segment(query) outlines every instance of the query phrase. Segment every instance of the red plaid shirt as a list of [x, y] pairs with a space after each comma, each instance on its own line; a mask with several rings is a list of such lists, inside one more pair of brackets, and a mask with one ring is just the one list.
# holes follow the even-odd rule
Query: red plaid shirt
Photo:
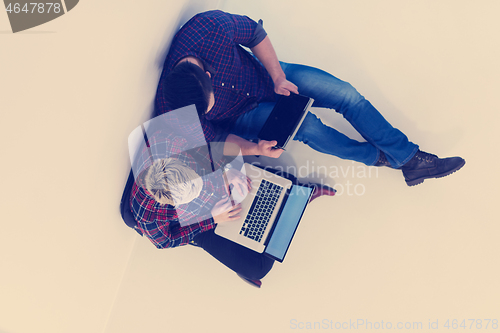
[[[151, 164], [151, 160], [155, 160], [159, 157], [165, 157], [165, 150], [167, 156], [178, 159], [197, 172], [203, 178], [203, 188], [199, 196], [190, 202], [177, 207], [159, 204], [149, 192], [142, 186], [140, 179], [135, 182], [132, 189], [130, 199], [130, 206], [139, 230], [158, 248], [168, 248], [187, 244], [199, 233], [209, 230], [215, 227], [213, 218], [209, 217], [210, 211], [213, 207], [226, 193], [222, 176], [221, 166], [228, 162], [223, 159], [219, 161], [212, 161], [208, 147], [204, 146], [186, 150], [186, 139], [171, 134], [166, 137], [158, 136], [149, 137], [150, 148], [146, 147], [142, 153], [144, 157], [143, 169]], [[148, 154], [152, 154], [152, 159], [148, 161]]]
[[[256, 22], [245, 16], [234, 15], [217, 10], [198, 14], [185, 24], [175, 36], [166, 59], [156, 95], [156, 114], [162, 114], [171, 110], [162, 93], [162, 83], [166, 76], [179, 60], [187, 56], [193, 56], [203, 61], [210, 69], [215, 98], [215, 104], [213, 108], [201, 121], [202, 126], [206, 141], [213, 141], [217, 134], [226, 134], [238, 116], [256, 107], [258, 103], [265, 101], [274, 101], [275, 97], [273, 81], [266, 70], [250, 53], [243, 49], [240, 45], [252, 47], [258, 44], [266, 35]], [[258, 39], [255, 32], [260, 30]]]

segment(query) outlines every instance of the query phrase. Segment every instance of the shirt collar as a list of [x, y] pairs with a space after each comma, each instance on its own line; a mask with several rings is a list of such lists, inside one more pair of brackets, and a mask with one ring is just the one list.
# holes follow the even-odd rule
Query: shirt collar
[[177, 66], [179, 62], [187, 57], [194, 57], [202, 63], [204, 68], [204, 71], [208, 71], [212, 77], [216, 74], [216, 72], [214, 68], [208, 63], [203, 59], [197, 56], [192, 54], [189, 54], [182, 57], [182, 58], [177, 61], [173, 67]]

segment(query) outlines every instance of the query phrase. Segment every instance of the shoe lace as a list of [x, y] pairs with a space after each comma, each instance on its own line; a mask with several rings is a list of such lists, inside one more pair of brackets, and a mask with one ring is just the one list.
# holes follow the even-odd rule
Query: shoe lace
[[432, 162], [435, 158], [439, 158], [436, 155], [428, 153], [421, 151], [419, 151], [417, 155], [416, 154], [417, 159], [427, 162]]

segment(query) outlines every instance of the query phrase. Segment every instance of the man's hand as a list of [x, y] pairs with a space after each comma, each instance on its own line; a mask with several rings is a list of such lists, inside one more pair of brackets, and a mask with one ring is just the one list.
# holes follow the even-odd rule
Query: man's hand
[[250, 155], [261, 155], [270, 157], [275, 158], [279, 157], [283, 151], [282, 149], [277, 149], [273, 148], [277, 143], [277, 141], [271, 141], [261, 140], [258, 144], [247, 140], [237, 136], [233, 134], [229, 134], [227, 137], [225, 146], [224, 147], [224, 154], [231, 156], [236, 150], [231, 148], [236, 146], [239, 147], [238, 152], [239, 152], [241, 148], [241, 154], [245, 156]]
[[278, 94], [282, 95], [289, 96], [291, 91], [292, 92], [298, 95], [298, 87], [294, 84], [286, 79], [286, 77], [281, 77], [274, 82], [274, 90], [276, 94]]
[[251, 49], [253, 53], [261, 62], [264, 66], [271, 77], [274, 83], [275, 88], [274, 89], [275, 93], [287, 96], [289, 96], [291, 92], [298, 94], [298, 88], [292, 83], [287, 80], [285, 75], [278, 60], [277, 56], [268, 35], [262, 41]]
[[215, 223], [219, 223], [236, 220], [241, 217], [238, 215], [241, 211], [241, 204], [233, 206], [229, 196], [223, 199], [216, 203], [211, 212]]
[[257, 146], [257, 154], [255, 155], [261, 155], [276, 158], [280, 157], [284, 150], [275, 148], [273, 147], [277, 145], [277, 141], [275, 140], [272, 141], [260, 140]]

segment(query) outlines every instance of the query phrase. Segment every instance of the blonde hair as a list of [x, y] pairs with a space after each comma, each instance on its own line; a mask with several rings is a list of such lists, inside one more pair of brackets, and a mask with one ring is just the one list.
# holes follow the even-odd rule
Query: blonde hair
[[161, 204], [178, 205], [187, 203], [199, 196], [203, 186], [203, 182], [200, 176], [192, 169], [177, 159], [171, 158], [156, 160], [147, 170], [144, 181], [147, 191], [151, 193], [156, 201]]

